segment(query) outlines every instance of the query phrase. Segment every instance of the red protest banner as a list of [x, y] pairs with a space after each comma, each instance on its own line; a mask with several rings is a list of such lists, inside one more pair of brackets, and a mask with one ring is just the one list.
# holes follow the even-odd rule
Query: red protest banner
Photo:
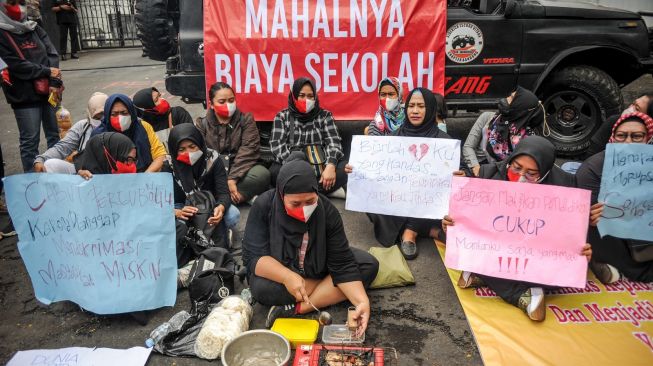
[[264, 0], [226, 1], [205, 0], [204, 5], [204, 45], [207, 88], [217, 81], [225, 81], [233, 87], [240, 105], [245, 111], [252, 112], [258, 121], [272, 120], [277, 112], [286, 108], [288, 95], [294, 79], [304, 76], [313, 77], [318, 88], [321, 106], [329, 110], [340, 120], [367, 120], [372, 118], [378, 105], [377, 86], [385, 76], [397, 76], [407, 92], [415, 87], [425, 87], [442, 94], [444, 87], [444, 77], [446, 25], [446, 0], [414, 1], [410, 0]]

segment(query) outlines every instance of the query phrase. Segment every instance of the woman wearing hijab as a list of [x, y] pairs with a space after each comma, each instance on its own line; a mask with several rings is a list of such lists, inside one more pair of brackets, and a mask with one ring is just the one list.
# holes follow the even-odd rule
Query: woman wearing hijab
[[301, 151], [305, 153], [309, 162], [313, 166], [320, 185], [320, 192], [331, 193], [346, 185], [347, 179], [344, 169], [346, 162], [342, 160], [344, 156], [340, 137], [331, 112], [321, 108], [313, 80], [303, 77], [296, 80], [288, 97], [288, 108], [281, 111], [275, 116], [270, 145], [275, 161], [270, 168], [272, 184], [276, 184], [276, 178], [280, 168], [293, 151]]
[[105, 93], [95, 92], [90, 98], [87, 105], [86, 118], [75, 123], [63, 139], [40, 155], [37, 156], [34, 163], [34, 172], [41, 172], [65, 174], [76, 174], [75, 168], [70, 157], [83, 151], [94, 130], [100, 126], [104, 113], [104, 106], [108, 97]]
[[512, 151], [522, 138], [535, 134], [536, 129], [544, 123], [544, 113], [538, 98], [530, 91], [518, 86], [517, 89], [506, 98], [501, 99], [498, 104], [498, 112], [494, 113], [487, 112], [480, 115], [471, 130], [463, 146], [463, 157], [465, 162], [475, 175], [477, 175], [481, 164], [504, 160]]
[[[555, 165], [555, 146], [545, 138], [538, 136], [530, 136], [521, 140], [512, 153], [506, 160], [480, 166], [478, 177], [484, 179], [488, 179], [535, 184], [542, 184], [569, 187], [575, 187], [574, 176], [563, 171]], [[544, 321], [546, 313], [543, 285], [476, 274], [466, 271], [461, 273], [458, 283], [459, 288], [474, 288], [486, 285], [505, 301], [519, 308], [526, 313], [529, 318], [535, 321]], [[442, 228], [446, 233], [447, 227], [454, 225], [454, 218], [447, 215], [442, 221]], [[583, 255], [590, 259], [592, 252], [590, 245], [586, 244], [579, 255]]]
[[[435, 237], [440, 226], [438, 220], [411, 218], [368, 213], [368, 217], [373, 222], [375, 235], [378, 242], [387, 247], [394, 245], [399, 241], [399, 248], [406, 259], [411, 260], [417, 258], [418, 250], [416, 242], [419, 235]], [[423, 88], [415, 88], [408, 96], [406, 101], [405, 118], [406, 122], [392, 134], [395, 136], [437, 138], [450, 139], [452, 138], [439, 128], [437, 115], [446, 114], [446, 107], [442, 98], [442, 105], [438, 106], [438, 98], [430, 90]], [[347, 165], [345, 169], [345, 173], [351, 173], [355, 167]]]
[[219, 153], [228, 171], [228, 183], [231, 199], [234, 204], [240, 204], [248, 201], [269, 189], [270, 183], [270, 174], [267, 168], [258, 163], [260, 156], [260, 141], [258, 129], [252, 114], [243, 112], [237, 107], [235, 93], [229, 85], [223, 82], [216, 82], [209, 90], [209, 96], [211, 107], [207, 111], [206, 116], [198, 120], [197, 127], [204, 137], [208, 146]]
[[104, 116], [101, 125], [93, 131], [92, 136], [104, 132], [119, 132], [130, 138], [136, 146], [139, 158], [137, 165], [138, 172], [157, 172], [161, 170], [166, 153], [164, 146], [159, 140], [150, 124], [138, 118], [134, 105], [130, 98], [122, 94], [112, 94], [107, 100], [104, 107]]
[[88, 180], [95, 174], [127, 174], [136, 173], [137, 150], [133, 142], [128, 138], [122, 134], [111, 132], [106, 133], [101, 133], [91, 137], [85, 150], [75, 157], [74, 164], [77, 174]]
[[156, 132], [162, 131], [182, 123], [193, 123], [192, 118], [186, 109], [180, 106], [171, 107], [170, 103], [163, 97], [156, 87], [151, 87], [140, 90], [134, 94], [133, 103], [137, 110], [138, 117], [150, 124]]
[[[600, 189], [605, 157], [605, 150], [590, 157], [581, 165], [576, 174], [577, 183], [579, 188], [587, 189], [592, 192], [592, 207], [588, 237], [594, 251], [594, 258], [590, 263], [590, 267], [596, 276], [602, 283], [607, 284], [618, 281], [623, 275], [633, 281], [653, 282], [653, 261], [647, 262], [638, 262], [633, 259], [629, 251], [628, 240], [606, 235], [602, 239], [596, 226], [600, 220], [604, 209], [604, 204], [597, 201]], [[609, 141], [609, 143], [640, 143], [644, 144], [653, 137], [653, 119], [644, 113], [636, 112], [622, 116], [615, 124]]]
[[321, 194], [311, 166], [301, 152], [293, 152], [279, 171], [276, 188], [263, 193], [255, 202], [248, 218], [243, 243], [243, 260], [248, 270], [250, 287], [253, 296], [259, 303], [271, 306], [265, 326], [272, 326], [275, 319], [310, 313], [316, 308], [323, 308], [348, 299], [356, 308], [355, 316], [359, 321], [358, 334], [364, 333], [369, 319], [370, 305], [366, 290], [375, 278], [378, 270], [378, 261], [365, 251], [349, 247], [342, 220], [338, 211], [329, 200]]
[[400, 83], [398, 79], [394, 77], [387, 77], [381, 81], [378, 88], [379, 106], [374, 118], [370, 123], [366, 131], [366, 135], [377, 136], [381, 136], [390, 135], [399, 129], [405, 120], [405, 112], [403, 104], [403, 91]]
[[[169, 138], [170, 160], [165, 163], [162, 171], [172, 173], [175, 182], [174, 187], [175, 213], [177, 228], [177, 248], [178, 266], [182, 267], [196, 254], [193, 248], [187, 247], [182, 240], [186, 234], [189, 226], [193, 226], [202, 231], [206, 232], [206, 223], [213, 228], [211, 238], [216, 245], [224, 248], [228, 248], [227, 231], [223, 217], [230, 207], [230, 200], [225, 169], [216, 152], [207, 147], [201, 133], [193, 124], [182, 124], [172, 128]], [[197, 222], [199, 209], [190, 203], [190, 196], [199, 191], [209, 191], [215, 199], [215, 205], [212, 210], [212, 216], [208, 217], [207, 222]]]

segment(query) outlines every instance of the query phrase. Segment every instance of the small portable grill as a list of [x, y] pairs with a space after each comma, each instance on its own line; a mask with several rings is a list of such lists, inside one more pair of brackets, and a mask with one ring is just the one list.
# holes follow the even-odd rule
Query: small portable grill
[[[367, 347], [345, 346], [314, 344], [314, 345], [302, 346], [296, 349], [293, 366], [333, 366], [358, 365], [369, 366], [372, 362], [374, 366], [385, 366], [385, 355], [384, 348], [374, 347]], [[356, 363], [357, 359], [361, 362]]]

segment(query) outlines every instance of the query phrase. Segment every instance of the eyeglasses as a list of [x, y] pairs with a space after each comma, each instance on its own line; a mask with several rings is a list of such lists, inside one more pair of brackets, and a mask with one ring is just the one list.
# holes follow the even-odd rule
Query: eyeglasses
[[619, 141], [617, 142], [622, 142], [626, 141], [630, 136], [631, 141], [634, 142], [643, 142], [646, 136], [646, 133], [642, 132], [616, 132], [614, 135], [614, 140]]
[[137, 163], [137, 158], [129, 157], [129, 155], [126, 159], [125, 163], [130, 164], [128, 165], [135, 164]]
[[525, 177], [529, 182], [536, 182], [540, 179], [540, 175], [539, 172], [535, 173], [527, 170], [522, 167], [518, 167], [514, 165], [514, 163], [509, 165], [509, 169], [515, 174], [521, 175]]

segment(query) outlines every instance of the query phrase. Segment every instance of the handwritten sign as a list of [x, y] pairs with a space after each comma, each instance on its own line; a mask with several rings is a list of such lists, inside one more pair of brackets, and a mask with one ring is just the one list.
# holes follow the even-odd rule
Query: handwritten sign
[[598, 201], [605, 203], [604, 211], [598, 225], [601, 236], [609, 235], [621, 238], [644, 240], [653, 240], [653, 146], [645, 144], [608, 144], [606, 149], [600, 190]]
[[590, 191], [571, 188], [460, 177], [453, 177], [450, 204], [450, 215], [456, 224], [448, 229], [445, 263], [447, 267], [502, 278], [511, 279], [547, 285], [575, 287], [580, 288], [585, 287], [587, 271], [587, 260], [581, 253], [586, 237], [589, 219]]
[[72, 347], [60, 349], [48, 349], [21, 351], [17, 352], [6, 366], [21, 366], [25, 365], [42, 366], [110, 366], [116, 365], [131, 366], [143, 366], [147, 361], [151, 352], [152, 348], [136, 347], [124, 350], [104, 348], [95, 348]]
[[346, 210], [410, 217], [441, 219], [448, 211], [452, 173], [460, 168], [460, 140], [427, 138], [366, 136], [354, 135], [353, 139], [349, 164], [353, 166], [353, 173], [349, 174]]
[[176, 296], [176, 253], [172, 179], [170, 173], [150, 174], [96, 175], [88, 182], [75, 175], [39, 174], [14, 175], [4, 179], [9, 211], [19, 237], [18, 248], [28, 270], [37, 299], [46, 305], [56, 301], [71, 300], [88, 310], [100, 314], [110, 314], [145, 310], [174, 305]]

